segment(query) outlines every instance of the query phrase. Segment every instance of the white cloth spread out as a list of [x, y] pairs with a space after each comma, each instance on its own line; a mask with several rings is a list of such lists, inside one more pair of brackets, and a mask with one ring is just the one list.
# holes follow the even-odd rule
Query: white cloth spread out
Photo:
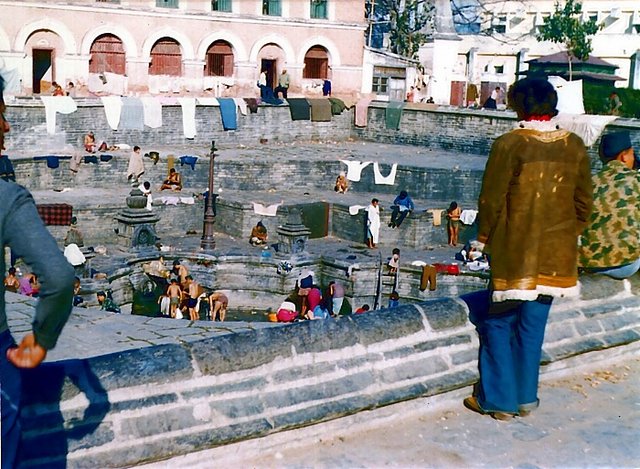
[[196, 134], [196, 127], [195, 114], [196, 102], [195, 98], [191, 97], [182, 97], [177, 99], [180, 105], [181, 105], [183, 117], [183, 132], [185, 138], [191, 139], [195, 138]]
[[191, 205], [195, 204], [194, 198], [192, 197], [182, 197], [181, 196], [180, 201], [182, 204]]
[[180, 197], [170, 196], [162, 196], [164, 197], [159, 197], [155, 199], [157, 202], [166, 205], [178, 205], [180, 201]]
[[419, 260], [414, 260], [416, 261], [412, 261], [411, 264], [412, 266], [416, 266], [421, 267], [427, 265], [427, 263], [423, 261]]
[[368, 122], [368, 106], [372, 99], [366, 98], [362, 98], [356, 103], [355, 110], [355, 115], [354, 120], [355, 126], [360, 127], [366, 127]]
[[104, 108], [108, 124], [112, 130], [117, 130], [119, 124], [122, 105], [122, 101], [120, 96], [103, 96], [101, 98]]
[[70, 244], [64, 248], [64, 255], [68, 262], [73, 266], [77, 266], [81, 265], [85, 263], [86, 259], [82, 252], [76, 244]]
[[45, 108], [46, 126], [47, 134], [55, 134], [56, 117], [56, 113], [59, 112], [63, 114], [69, 114], [74, 112], [77, 110], [77, 106], [73, 99], [69, 96], [40, 96]]
[[474, 222], [477, 216], [478, 212], [477, 210], [463, 210], [460, 215], [460, 220], [463, 224], [468, 225], [472, 225]]
[[598, 139], [606, 126], [619, 117], [615, 116], [603, 115], [569, 114], [559, 114], [550, 120], [562, 129], [570, 131], [580, 136], [587, 147], [593, 145]]
[[351, 205], [353, 206], [349, 206], [349, 211], [350, 215], [357, 215], [360, 210], [362, 209], [366, 209], [367, 207], [368, 206], [358, 205]]
[[390, 173], [386, 176], [383, 176], [380, 172], [379, 164], [375, 162], [373, 167], [374, 171], [374, 180], [375, 184], [388, 185], [395, 185], [395, 180], [397, 168], [397, 164], [395, 163], [392, 165]]
[[147, 127], [154, 128], [158, 128], [162, 127], [162, 105], [159, 99], [155, 97], [150, 96], [146, 97], [140, 97], [143, 107], [144, 119], [144, 123]]
[[582, 80], [568, 81], [558, 76], [551, 76], [547, 79], [554, 87], [556, 91], [558, 99], [556, 106], [556, 108], [559, 113], [579, 114], [584, 114], [583, 89]]
[[347, 179], [351, 181], [356, 182], [360, 181], [361, 177], [361, 171], [372, 162], [361, 162], [357, 161], [341, 160], [348, 167], [347, 172]]
[[198, 97], [197, 99], [196, 97], [198, 105], [209, 106], [219, 106], [219, 104], [218, 100], [214, 97]]
[[277, 210], [282, 203], [273, 204], [268, 206], [263, 205], [259, 203], [254, 202], [253, 205], [254, 213], [265, 216], [276, 216]]
[[246, 101], [242, 98], [233, 98], [234, 102], [242, 115], [246, 116], [247, 114], [247, 105]]

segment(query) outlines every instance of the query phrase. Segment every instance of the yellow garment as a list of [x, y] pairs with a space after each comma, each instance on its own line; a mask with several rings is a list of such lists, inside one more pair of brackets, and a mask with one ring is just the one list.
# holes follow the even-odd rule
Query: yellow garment
[[433, 225], [436, 226], [441, 226], [442, 222], [442, 215], [443, 209], [431, 209], [427, 211], [433, 215]]

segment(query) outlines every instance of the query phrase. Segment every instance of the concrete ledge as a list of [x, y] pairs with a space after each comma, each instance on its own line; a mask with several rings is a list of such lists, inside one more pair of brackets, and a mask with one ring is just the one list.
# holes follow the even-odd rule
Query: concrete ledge
[[[477, 339], [464, 303], [452, 297], [334, 320], [304, 322], [267, 328], [241, 329], [204, 340], [191, 340], [172, 345], [159, 345], [80, 360], [62, 360], [24, 374], [32, 392], [25, 395], [26, 406], [23, 416], [26, 466], [51, 467], [52, 463], [66, 461], [67, 467], [121, 467], [166, 458], [290, 428], [294, 428], [409, 399], [442, 393], [470, 385], [476, 380]], [[563, 359], [575, 363], [579, 355], [597, 361], [597, 350], [616, 348], [624, 351], [627, 344], [640, 344], [640, 297], [594, 276], [587, 280], [602, 291], [598, 298], [557, 301], [552, 308], [544, 349], [543, 364], [554, 369]]]

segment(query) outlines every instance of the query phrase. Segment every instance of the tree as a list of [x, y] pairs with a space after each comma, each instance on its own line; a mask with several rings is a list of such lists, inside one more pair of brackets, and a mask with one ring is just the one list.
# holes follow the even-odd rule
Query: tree
[[369, 45], [380, 47], [382, 34], [389, 33], [390, 50], [395, 53], [410, 58], [416, 58], [419, 47], [429, 39], [433, 31], [433, 23], [435, 8], [433, 0], [368, 0], [365, 4], [365, 14], [370, 24], [370, 28], [367, 32]]
[[555, 5], [555, 10], [553, 14], [544, 20], [543, 24], [536, 35], [537, 41], [548, 41], [563, 44], [567, 50], [569, 70], [569, 80], [572, 80], [572, 59], [576, 58], [583, 61], [587, 61], [592, 50], [592, 41], [590, 37], [597, 33], [603, 26], [598, 24], [593, 18], [585, 22], [582, 17], [582, 4], [574, 0], [567, 0], [563, 7], [558, 1]]

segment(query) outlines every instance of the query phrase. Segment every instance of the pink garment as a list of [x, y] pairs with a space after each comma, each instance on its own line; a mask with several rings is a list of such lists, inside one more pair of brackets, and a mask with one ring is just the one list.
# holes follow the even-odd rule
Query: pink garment
[[278, 322], [293, 322], [298, 316], [298, 312], [285, 309], [282, 309], [278, 310], [277, 315]]
[[24, 277], [19, 279], [20, 288], [19, 289], [20, 293], [24, 295], [29, 296], [33, 295], [34, 291], [28, 277]]
[[360, 127], [366, 127], [368, 122], [368, 107], [371, 100], [367, 98], [363, 98], [356, 103], [355, 110], [355, 126]]
[[314, 311], [315, 307], [319, 305], [322, 297], [320, 290], [317, 288], [311, 288], [307, 296], [307, 303], [308, 301], [309, 310]]

